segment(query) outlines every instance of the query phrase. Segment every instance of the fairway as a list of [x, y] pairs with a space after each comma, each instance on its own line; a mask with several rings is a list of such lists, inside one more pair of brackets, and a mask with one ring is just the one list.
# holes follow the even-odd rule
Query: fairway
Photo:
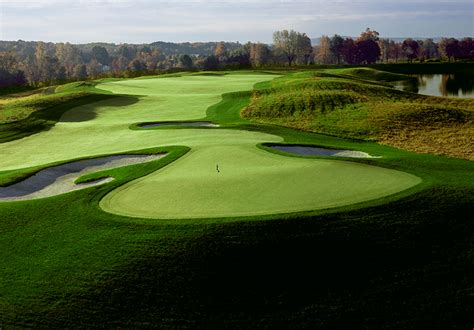
[[[273, 75], [257, 74], [228, 74], [221, 76], [188, 75], [173, 77], [123, 80], [99, 84], [97, 88], [113, 92], [124, 97], [103, 101], [73, 109], [65, 113], [59, 123], [50, 130], [1, 145], [2, 152], [11, 156], [2, 163], [2, 170], [33, 166], [76, 158], [130, 151], [153, 147], [179, 145], [191, 147], [191, 151], [181, 159], [154, 173], [126, 184], [106, 195], [99, 205], [107, 212], [134, 217], [169, 219], [192, 218], [211, 218], [288, 213], [321, 209], [358, 203], [390, 195], [412, 187], [422, 181], [417, 177], [403, 172], [352, 162], [324, 159], [308, 159], [275, 154], [258, 148], [257, 144], [267, 142], [283, 142], [279, 136], [236, 129], [206, 128], [130, 130], [130, 125], [142, 122], [197, 121], [205, 118], [207, 108], [221, 100], [221, 95], [228, 92], [250, 90], [255, 83], [273, 79]], [[220, 174], [215, 170], [219, 164]], [[15, 150], [23, 150], [20, 155]]]
[[51, 129], [28, 137], [0, 144], [0, 152], [2, 159], [0, 171], [34, 166], [84, 157], [98, 156], [160, 146], [183, 145], [191, 147], [216, 144], [226, 137], [226, 143], [240, 143], [281, 142], [281, 137], [254, 132], [247, 132], [236, 130], [195, 129], [175, 130], [130, 130], [129, 125], [140, 122], [177, 121], [193, 120], [205, 117], [207, 108], [221, 100], [221, 95], [228, 92], [250, 90], [255, 83], [273, 79], [274, 75], [260, 74], [230, 74], [223, 76], [190, 76], [148, 79], [121, 80], [116, 82], [100, 84], [99, 88], [121, 93], [130, 94], [122, 97], [93, 103], [72, 109], [64, 114], [59, 122]]
[[[132, 217], [157, 218], [167, 219], [248, 216], [305, 211], [346, 205], [366, 201], [399, 192], [419, 183], [420, 179], [406, 173], [343, 161], [306, 159], [276, 155], [257, 148], [256, 144], [265, 140], [264, 136], [250, 132], [230, 130], [205, 131], [201, 130], [178, 130], [179, 134], [187, 139], [188, 145], [193, 147], [190, 153], [162, 170], [123, 186], [107, 195], [100, 204], [103, 209], [109, 212]], [[181, 103], [183, 93], [192, 91], [196, 100], [210, 99], [209, 91], [206, 87], [206, 82], [220, 81], [223, 77], [181, 77], [183, 78], [132, 80], [104, 84], [97, 87], [118, 93], [146, 93], [157, 100], [157, 107], [161, 101], [171, 105], [158, 114], [161, 120], [172, 120], [201, 119], [203, 113]], [[169, 130], [159, 133], [165, 138], [175, 136], [176, 131]], [[196, 143], [198, 138], [206, 139], [201, 143]], [[276, 137], [266, 137], [274, 141]], [[220, 172], [215, 169], [219, 164]]]

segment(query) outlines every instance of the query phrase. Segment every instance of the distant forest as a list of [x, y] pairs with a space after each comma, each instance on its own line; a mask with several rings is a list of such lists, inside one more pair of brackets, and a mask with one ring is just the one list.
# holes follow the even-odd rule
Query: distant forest
[[452, 61], [468, 59], [474, 59], [474, 43], [472, 38], [457, 39], [453, 38], [441, 38], [437, 42], [432, 39], [416, 40], [410, 38], [398, 41], [380, 37], [379, 33], [368, 28], [357, 38], [344, 37], [337, 35], [331, 37], [321, 36], [317, 45], [312, 45], [311, 39], [304, 33], [284, 30], [275, 32], [273, 36], [273, 44], [256, 43], [212, 42], [181, 43], [159, 42], [148, 44], [122, 44], [100, 43], [80, 44], [39, 42], [33, 41], [0, 41], [0, 87], [25, 86], [40, 87], [70, 81], [92, 79], [107, 77], [133, 77], [141, 75], [183, 70], [208, 70], [294, 66], [308, 66], [316, 64], [344, 64], [355, 65], [360, 64], [437, 61]]

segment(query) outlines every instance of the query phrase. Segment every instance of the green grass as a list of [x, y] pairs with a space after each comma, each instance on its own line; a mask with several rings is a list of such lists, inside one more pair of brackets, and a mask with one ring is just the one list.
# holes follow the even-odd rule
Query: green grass
[[44, 131], [51, 129], [59, 120], [64, 113], [73, 108], [111, 98], [116, 97], [105, 91], [100, 91], [94, 88], [95, 83], [85, 82], [75, 82], [59, 86], [54, 86], [31, 91], [25, 95], [21, 94], [8, 95], [0, 99], [0, 143], [19, 139]]
[[[178, 131], [182, 139], [204, 139], [198, 144], [194, 143], [191, 153], [181, 160], [161, 171], [124, 186], [108, 195], [100, 204], [108, 212], [135, 217], [174, 219], [193, 218], [210, 218], [264, 215], [307, 211], [357, 203], [397, 193], [419, 183], [420, 179], [403, 173], [367, 166], [330, 160], [318, 161], [276, 156], [255, 147], [265, 137], [234, 130], [204, 130], [189, 129]], [[138, 93], [179, 103], [184, 98], [192, 96], [195, 102], [211, 91], [208, 77], [194, 75], [190, 77], [121, 81], [97, 85], [102, 89], [129, 94]], [[235, 93], [232, 98], [239, 100], [222, 115], [223, 121], [231, 121], [230, 113], [236, 114], [243, 104], [239, 101], [249, 93]], [[176, 130], [160, 130], [161, 144], [170, 136], [175, 136]], [[220, 75], [221, 78], [237, 79], [243, 76]], [[221, 109], [228, 105], [222, 102], [215, 105]], [[214, 114], [211, 106], [207, 119]], [[217, 163], [221, 169], [221, 174], [216, 171]], [[177, 105], [173, 105], [174, 111], [179, 111]], [[188, 111], [180, 110], [184, 116]], [[186, 93], [181, 89], [188, 87]]]
[[[371, 140], [417, 152], [427, 152], [470, 159], [474, 159], [470, 141], [467, 137], [474, 124], [474, 100], [434, 97], [404, 92], [393, 88], [392, 81], [413, 79], [403, 75], [380, 71], [369, 68], [340, 68], [313, 72], [300, 72], [287, 75], [273, 80], [271, 84], [261, 85], [253, 94], [251, 103], [242, 111], [242, 116], [249, 120], [290, 127], [302, 130], [358, 139]], [[442, 139], [445, 143], [439, 144]]]
[[[220, 94], [249, 89], [254, 84], [274, 77], [254, 74], [235, 75], [132, 80], [105, 83], [106, 89], [133, 94], [75, 108], [65, 113], [53, 128], [25, 138], [1, 144], [0, 178], [6, 181], [52, 163], [107, 154], [138, 152], [143, 153], [170, 152], [158, 161], [110, 171], [117, 180], [108, 184], [45, 199], [0, 204], [0, 325], [22, 327], [90, 327], [99, 325], [110, 327], [324, 327], [346, 328], [461, 327], [470, 326], [472, 282], [469, 272], [472, 262], [472, 225], [469, 217], [474, 201], [474, 165], [470, 161], [409, 152], [369, 142], [298, 131], [287, 128], [255, 123], [241, 119], [235, 124], [240, 108], [250, 102], [245, 93], [225, 94], [221, 101]], [[99, 202], [114, 189], [152, 178], [161, 180], [157, 174], [169, 172], [171, 176], [199, 174], [201, 170], [189, 166], [196, 155], [207, 165], [215, 149], [226, 155], [237, 173], [243, 173], [244, 159], [238, 156], [246, 153], [254, 170], [284, 158], [288, 167], [301, 169], [300, 164], [326, 164], [328, 160], [283, 156], [258, 149], [254, 145], [267, 142], [320, 145], [328, 147], [361, 150], [383, 158], [354, 160], [346, 165], [353, 170], [376, 167], [379, 173], [397, 171], [406, 172], [421, 178], [423, 182], [410, 190], [356, 205], [292, 214], [215, 219], [164, 220], [130, 218], [101, 211]], [[226, 125], [225, 129], [129, 130], [132, 123], [169, 120], [196, 120], [204, 118]], [[269, 183], [277, 188], [279, 175]], [[263, 181], [248, 183], [260, 189]], [[270, 83], [258, 83], [257, 89], [268, 87]], [[216, 174], [213, 160], [209, 171]], [[232, 183], [223, 188], [234, 189]]]
[[[189, 154], [165, 169], [123, 186], [106, 196], [101, 203], [101, 207], [109, 212], [136, 217], [173, 219], [194, 218], [208, 218], [263, 215], [307, 211], [357, 203], [393, 194], [420, 183], [420, 179], [405, 173], [354, 163], [330, 160], [313, 160], [275, 155], [247, 145], [223, 146], [194, 148]], [[215, 170], [219, 163], [220, 173]]]

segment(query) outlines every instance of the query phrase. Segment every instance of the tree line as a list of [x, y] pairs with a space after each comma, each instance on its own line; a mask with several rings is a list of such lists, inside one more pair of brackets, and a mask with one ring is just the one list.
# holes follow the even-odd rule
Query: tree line
[[318, 45], [312, 45], [311, 40], [306, 34], [290, 30], [275, 31], [272, 45], [249, 42], [245, 44], [220, 42], [216, 43], [188, 43], [178, 44], [159, 42], [146, 45], [131, 45], [99, 44], [75, 45], [68, 43], [18, 42], [0, 42], [0, 87], [29, 85], [34, 87], [53, 84], [66, 81], [92, 79], [103, 77], [131, 77], [147, 74], [156, 74], [164, 71], [177, 70], [208, 70], [249, 68], [323, 64], [346, 64], [353, 65], [364, 64], [443, 60], [448, 61], [474, 58], [474, 43], [472, 38], [457, 39], [453, 38], [442, 38], [438, 43], [431, 39], [417, 40], [409, 38], [401, 42], [396, 42], [388, 38], [381, 38], [378, 32], [368, 28], [355, 39], [336, 35], [332, 37], [322, 36]]

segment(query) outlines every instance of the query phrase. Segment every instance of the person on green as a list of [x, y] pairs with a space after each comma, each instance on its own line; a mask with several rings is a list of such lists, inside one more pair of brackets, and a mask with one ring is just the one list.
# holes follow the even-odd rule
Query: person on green
[[219, 165], [217, 163], [216, 165], [216, 169], [217, 173], [220, 173]]

